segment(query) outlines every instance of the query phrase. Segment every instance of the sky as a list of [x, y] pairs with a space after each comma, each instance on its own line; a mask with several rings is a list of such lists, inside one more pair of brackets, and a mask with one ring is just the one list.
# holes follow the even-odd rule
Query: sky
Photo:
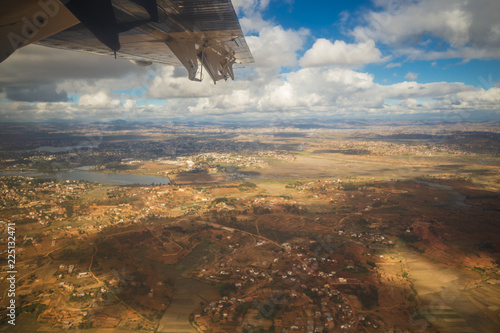
[[327, 120], [352, 119], [418, 119], [454, 122], [500, 119], [500, 0], [355, 0], [342, 2], [329, 0], [232, 0], [255, 63], [235, 65], [235, 81], [219, 81], [215, 86], [209, 78], [200, 83], [188, 81], [186, 69], [161, 65], [141, 67], [124, 60], [32, 45], [20, 49], [0, 65], [0, 122], [61, 120], [68, 121], [158, 120], [171, 121], [236, 121], [261, 120], [275, 123], [306, 119]]

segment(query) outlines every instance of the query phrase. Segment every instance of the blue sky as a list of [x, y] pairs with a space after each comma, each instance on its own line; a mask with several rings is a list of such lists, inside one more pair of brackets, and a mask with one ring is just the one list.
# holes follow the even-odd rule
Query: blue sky
[[[263, 13], [263, 18], [269, 20], [277, 22], [286, 29], [298, 29], [303, 26], [309, 29], [314, 37], [309, 39], [305, 46], [312, 46], [315, 38], [324, 38], [332, 40], [339, 39], [353, 43], [355, 38], [344, 33], [350, 29], [355, 28], [364, 12], [375, 9], [372, 1], [360, 0], [346, 2], [319, 0], [313, 2], [316, 10], [311, 10], [311, 1], [302, 0], [294, 1], [271, 1], [268, 7]], [[486, 79], [494, 72], [498, 74], [500, 69], [500, 60], [489, 58], [464, 62], [464, 58], [453, 58], [434, 61], [405, 61], [404, 57], [395, 58], [392, 62], [401, 64], [401, 66], [388, 68], [382, 65], [368, 66], [366, 70], [375, 74], [375, 82], [382, 84], [394, 83], [404, 81], [407, 72], [418, 73], [418, 82], [425, 83], [442, 81], [449, 82], [463, 82], [469, 85], [483, 86], [481, 77]], [[430, 41], [427, 45], [431, 50], [441, 49], [450, 46], [448, 42], [429, 33], [420, 38]], [[384, 54], [391, 54], [391, 47], [382, 44], [378, 46]], [[348, 16], [346, 22], [342, 22], [342, 18]]]
[[207, 80], [201, 83], [188, 81], [185, 69], [159, 65], [139, 68], [126, 61], [85, 54], [33, 46], [24, 47], [0, 65], [0, 121], [12, 121], [58, 119], [91, 120], [183, 119], [218, 120], [225, 119], [244, 120], [249, 119], [290, 120], [302, 118], [373, 118], [422, 117], [437, 120], [449, 119], [452, 113], [455, 119], [500, 119], [500, 2], [496, 0], [361, 0], [344, 2], [321, 0], [232, 0], [254, 59], [254, 64], [236, 65], [236, 81], [221, 82], [216, 85]]
[[286, 29], [296, 29], [302, 27], [306, 27], [310, 30], [312, 34], [318, 38], [344, 38], [340, 30], [342, 26], [340, 21], [343, 13], [350, 13], [354, 14], [363, 8], [370, 5], [370, 1], [366, 1], [355, 0], [347, 2], [322, 0], [308, 1], [300, 0], [298, 1], [271, 1], [267, 9], [263, 13], [264, 18], [270, 20], [277, 22]]

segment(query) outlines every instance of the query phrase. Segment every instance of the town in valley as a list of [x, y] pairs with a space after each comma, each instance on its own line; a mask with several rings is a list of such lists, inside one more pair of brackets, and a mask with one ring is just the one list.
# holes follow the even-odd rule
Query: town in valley
[[[82, 332], [219, 332], [496, 332], [500, 326], [500, 155], [500, 122], [353, 121], [266, 123], [148, 123], [117, 121], [109, 123], [71, 123], [1, 124], [0, 139], [0, 244], [2, 255], [0, 278], [0, 331], [23, 332], [77, 331]], [[15, 299], [15, 325], [9, 325], [8, 306]], [[9, 271], [15, 271], [15, 298], [10, 296]], [[9, 252], [9, 236], [15, 238], [15, 251]], [[15, 262], [8, 262], [10, 252], [15, 254]]]

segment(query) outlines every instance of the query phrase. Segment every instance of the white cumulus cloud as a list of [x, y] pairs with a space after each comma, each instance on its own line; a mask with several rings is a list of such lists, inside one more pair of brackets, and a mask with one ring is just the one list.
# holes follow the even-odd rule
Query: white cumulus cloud
[[405, 78], [411, 81], [415, 81], [418, 77], [419, 74], [418, 73], [408, 72], [405, 76]]
[[[460, 1], [438, 0], [405, 1], [375, 0], [375, 5], [380, 9], [367, 11], [364, 16], [365, 23], [353, 29], [351, 33], [358, 41], [373, 40], [394, 47], [396, 53], [408, 56], [412, 59], [423, 59], [428, 60], [457, 57], [474, 59], [489, 58], [500, 59], [500, 22], [498, 18], [500, 13], [500, 0], [464, 0]], [[429, 36], [445, 43], [442, 51], [432, 51]]]
[[309, 34], [309, 30], [303, 29], [299, 30], [285, 29], [281, 26], [265, 27], [260, 32], [258, 36], [250, 36], [246, 37], [247, 42], [251, 50], [255, 60], [255, 66], [260, 67], [292, 67], [297, 65], [297, 52], [302, 49], [306, 38]]
[[120, 105], [120, 100], [113, 99], [104, 92], [101, 91], [94, 94], [87, 94], [80, 96], [78, 104], [87, 107], [97, 109], [105, 109], [112, 108], [116, 107]]
[[333, 43], [327, 39], [319, 38], [314, 44], [311, 49], [308, 50], [300, 61], [302, 67], [333, 65], [356, 67], [371, 63], [377, 63], [387, 61], [388, 57], [383, 58], [380, 50], [376, 48], [374, 40], [369, 40], [356, 44], [349, 44], [341, 40], [337, 40]]

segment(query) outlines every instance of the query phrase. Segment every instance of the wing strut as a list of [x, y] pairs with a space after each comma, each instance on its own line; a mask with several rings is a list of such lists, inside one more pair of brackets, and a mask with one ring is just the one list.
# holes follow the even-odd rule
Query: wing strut
[[198, 62], [196, 52], [197, 54], [196, 46], [194, 42], [188, 42], [172, 39], [174, 38], [169, 38], [165, 43], [179, 60], [180, 60], [182, 64], [188, 71], [188, 78], [192, 81], [201, 81], [201, 77], [199, 80], [196, 76], [198, 71]]
[[201, 41], [197, 43], [191, 40], [185, 40], [169, 38], [165, 43], [188, 71], [188, 76], [191, 81], [201, 81], [201, 73], [199, 79], [197, 76], [199, 66], [198, 62], [202, 64], [201, 68], [205, 68], [206, 71], [210, 76], [214, 82], [222, 79], [226, 80], [230, 78], [234, 80], [234, 73], [232, 67], [236, 60], [233, 52], [231, 52], [219, 45], [210, 45]]

